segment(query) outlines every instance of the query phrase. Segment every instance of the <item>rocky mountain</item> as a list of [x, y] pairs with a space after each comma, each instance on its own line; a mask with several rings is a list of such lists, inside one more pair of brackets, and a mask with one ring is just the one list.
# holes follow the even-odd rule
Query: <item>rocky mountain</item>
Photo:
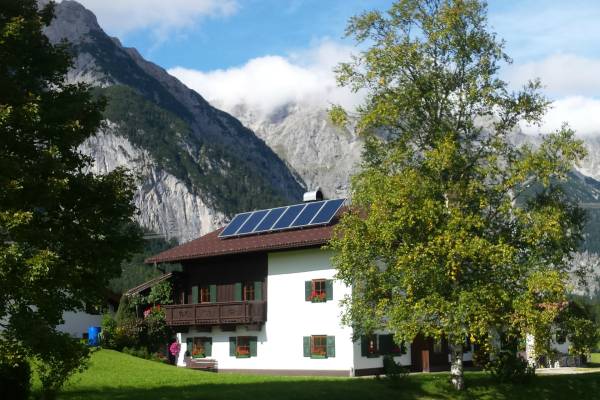
[[96, 86], [98, 94], [107, 97], [106, 125], [99, 134], [84, 144], [81, 149], [94, 159], [94, 172], [102, 173], [123, 165], [134, 171], [139, 181], [135, 201], [140, 211], [138, 220], [143, 226], [168, 238], [174, 237], [184, 241], [214, 229], [235, 213], [244, 210], [273, 206], [300, 200], [304, 187], [302, 180], [264, 142], [232, 116], [213, 107], [197, 93], [191, 90], [158, 66], [143, 59], [135, 49], [125, 48], [117, 39], [108, 37], [98, 24], [95, 15], [77, 2], [65, 0], [56, 6], [56, 18], [45, 32], [52, 42], [69, 41], [74, 57], [74, 64], [68, 74], [69, 82], [83, 82]]
[[[349, 187], [349, 177], [358, 170], [363, 143], [351, 128], [340, 128], [332, 124], [324, 108], [315, 105], [290, 103], [267, 115], [242, 104], [224, 109], [237, 118], [246, 126], [252, 130], [272, 148], [302, 179], [308, 188], [320, 187], [327, 198], [347, 197]], [[221, 106], [218, 101], [211, 102], [217, 107]]]

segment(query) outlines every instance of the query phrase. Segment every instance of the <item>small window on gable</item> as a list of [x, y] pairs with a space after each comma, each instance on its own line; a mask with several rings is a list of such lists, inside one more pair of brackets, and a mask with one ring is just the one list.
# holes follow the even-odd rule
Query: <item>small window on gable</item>
[[323, 302], [333, 299], [333, 280], [321, 279], [313, 279], [313, 280], [305, 282], [305, 300], [313, 302]]

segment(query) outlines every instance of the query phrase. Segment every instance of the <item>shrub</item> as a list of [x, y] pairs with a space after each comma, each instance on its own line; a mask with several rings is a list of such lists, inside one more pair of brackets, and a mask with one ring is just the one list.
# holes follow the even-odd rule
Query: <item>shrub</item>
[[495, 358], [488, 363], [487, 368], [496, 379], [501, 382], [507, 382], [524, 383], [532, 379], [535, 375], [535, 368], [529, 365], [526, 360], [518, 356], [515, 352], [509, 351], [502, 351], [497, 353]]
[[383, 358], [383, 364], [384, 372], [387, 378], [392, 381], [396, 381], [404, 377], [408, 374], [408, 368], [397, 363], [395, 361], [392, 355], [385, 355]]
[[101, 325], [101, 331], [100, 335], [101, 341], [101, 345], [105, 348], [114, 349], [118, 349], [116, 340], [117, 336], [117, 324], [114, 318], [109, 314], [104, 314]]

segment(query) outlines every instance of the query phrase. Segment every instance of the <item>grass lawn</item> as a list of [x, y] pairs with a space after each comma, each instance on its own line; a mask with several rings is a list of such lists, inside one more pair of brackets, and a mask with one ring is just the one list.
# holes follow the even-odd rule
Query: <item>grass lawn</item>
[[590, 358], [588, 361], [589, 366], [600, 367], [600, 353], [592, 353]]
[[348, 378], [285, 377], [222, 374], [187, 370], [137, 358], [110, 350], [100, 350], [93, 355], [89, 370], [74, 376], [66, 386], [59, 399], [78, 399], [93, 400], [97, 399], [136, 400], [174, 399], [178, 400], [197, 399], [249, 399], [253, 400], [272, 399], [348, 400], [357, 399], [560, 399], [570, 398], [585, 399], [597, 399], [600, 392], [600, 373], [538, 377], [529, 385], [494, 384], [484, 372], [467, 372], [466, 377], [467, 390], [461, 393], [454, 391], [448, 382], [448, 373], [414, 374], [394, 385], [385, 380]]

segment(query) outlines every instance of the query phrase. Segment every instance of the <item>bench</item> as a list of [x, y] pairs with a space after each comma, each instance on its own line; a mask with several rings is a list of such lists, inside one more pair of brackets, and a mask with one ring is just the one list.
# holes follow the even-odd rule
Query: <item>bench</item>
[[187, 368], [194, 369], [216, 372], [218, 371], [218, 365], [217, 360], [213, 359], [199, 358], [186, 357], [185, 362]]

